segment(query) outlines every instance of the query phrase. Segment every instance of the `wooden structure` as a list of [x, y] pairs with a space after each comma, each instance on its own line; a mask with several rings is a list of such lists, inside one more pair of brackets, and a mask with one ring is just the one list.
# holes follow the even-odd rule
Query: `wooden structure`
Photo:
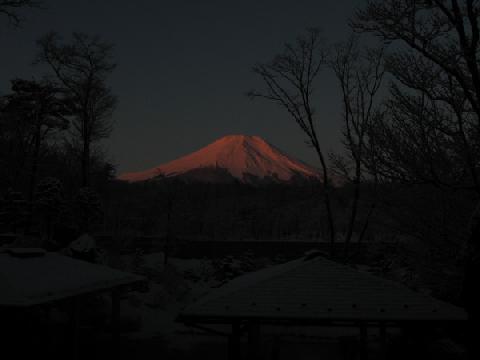
[[[360, 349], [361, 358], [366, 358], [367, 329], [373, 327], [378, 328], [384, 342], [387, 327], [429, 326], [449, 325], [467, 320], [465, 310], [416, 292], [399, 284], [321, 257], [315, 257], [296, 260], [237, 278], [183, 309], [177, 320], [187, 325], [220, 334], [217, 325], [228, 325], [232, 330], [225, 334], [229, 339], [229, 359], [241, 359], [240, 342], [242, 334], [248, 333], [249, 359], [259, 358], [260, 330], [261, 326], [320, 326], [331, 327], [335, 326], [354, 327], [359, 329]], [[278, 350], [273, 350], [273, 358], [278, 357]]]
[[[70, 324], [73, 355], [68, 358], [78, 358], [78, 346], [80, 307], [85, 296], [99, 293], [110, 292], [112, 297], [112, 315], [111, 326], [114, 339], [119, 339], [120, 294], [122, 290], [130, 289], [143, 281], [141, 277], [104, 266], [75, 259], [55, 253], [50, 253], [40, 249], [10, 249], [0, 253], [0, 310], [9, 312], [20, 311], [26, 312], [30, 309], [42, 307], [48, 310], [60, 302], [70, 304]], [[30, 326], [25, 322], [24, 327]]]

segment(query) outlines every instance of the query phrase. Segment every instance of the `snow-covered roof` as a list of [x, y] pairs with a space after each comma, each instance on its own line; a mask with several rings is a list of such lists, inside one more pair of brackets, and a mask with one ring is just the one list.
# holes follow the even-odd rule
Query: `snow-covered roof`
[[198, 301], [186, 307], [179, 316], [179, 321], [206, 321], [219, 322], [237, 319], [257, 319], [265, 322], [286, 321], [311, 322], [334, 321], [384, 321], [427, 320], [458, 321], [467, 319], [466, 312], [460, 308], [414, 291], [400, 284], [320, 257], [309, 260], [296, 260], [242, 276], [213, 291]]
[[29, 306], [53, 301], [88, 293], [111, 289], [118, 286], [131, 284], [141, 281], [141, 277], [125, 272], [75, 259], [55, 253], [48, 252], [43, 255], [29, 257], [15, 256], [6, 252], [0, 254], [0, 306]]

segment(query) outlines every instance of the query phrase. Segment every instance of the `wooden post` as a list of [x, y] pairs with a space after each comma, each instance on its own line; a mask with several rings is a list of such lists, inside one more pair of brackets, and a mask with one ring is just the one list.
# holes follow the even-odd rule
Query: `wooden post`
[[241, 334], [240, 323], [236, 322], [232, 324], [232, 332], [230, 336], [229, 335], [228, 354], [228, 359], [231, 360], [240, 360], [241, 358]]
[[387, 359], [387, 331], [385, 322], [381, 322], [380, 325], [380, 342], [382, 355], [382, 358]]
[[272, 360], [279, 360], [280, 358], [280, 339], [279, 335], [275, 334], [273, 338], [272, 350], [271, 357]]
[[255, 322], [250, 322], [248, 326], [248, 341], [249, 359], [256, 360], [260, 359], [261, 357], [261, 353], [260, 324]]
[[362, 323], [360, 325], [360, 359], [363, 360], [367, 360], [368, 358], [368, 334], [366, 324]]
[[47, 355], [51, 357], [51, 355], [52, 357], [54, 352], [53, 341], [53, 336], [51, 314], [52, 305], [48, 303], [45, 307], [46, 326], [45, 331], [45, 339]]
[[113, 289], [111, 294], [112, 300], [111, 328], [113, 341], [113, 347], [118, 347], [120, 344], [120, 289], [118, 288]]
[[71, 346], [72, 356], [71, 358], [75, 360], [79, 359], [79, 338], [80, 328], [79, 323], [80, 305], [80, 301], [78, 297], [74, 297], [71, 302], [70, 317], [70, 328]]

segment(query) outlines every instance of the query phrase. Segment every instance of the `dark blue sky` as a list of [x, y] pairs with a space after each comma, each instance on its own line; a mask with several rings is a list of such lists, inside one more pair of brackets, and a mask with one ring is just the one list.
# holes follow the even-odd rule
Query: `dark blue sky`
[[[0, 18], [0, 93], [8, 92], [9, 80], [14, 77], [29, 77], [41, 74], [41, 69], [30, 66], [35, 53], [35, 40], [51, 29], [67, 36], [72, 31], [100, 34], [104, 39], [115, 44], [115, 56], [119, 66], [111, 78], [110, 84], [119, 98], [119, 105], [115, 113], [116, 126], [111, 138], [104, 143], [111, 159], [118, 165], [119, 172], [141, 170], [169, 161], [195, 150], [224, 135], [231, 134], [258, 135], [290, 154], [315, 166], [319, 164], [312, 150], [304, 144], [305, 136], [283, 110], [270, 103], [259, 100], [252, 102], [243, 95], [252, 88], [261, 86], [261, 82], [249, 71], [254, 63], [268, 61], [281, 50], [285, 41], [291, 41], [307, 27], [318, 26], [322, 28], [325, 39], [330, 42], [340, 41], [348, 35], [347, 19], [355, 7], [362, 4], [364, 0], [242, 1], [186, 1], [46, 0], [47, 10], [26, 12], [27, 21], [21, 29], [8, 27], [5, 18]], [[316, 87], [315, 102], [319, 124], [320, 139], [326, 150], [339, 149], [341, 107], [338, 87], [333, 77], [327, 70], [320, 74]]]

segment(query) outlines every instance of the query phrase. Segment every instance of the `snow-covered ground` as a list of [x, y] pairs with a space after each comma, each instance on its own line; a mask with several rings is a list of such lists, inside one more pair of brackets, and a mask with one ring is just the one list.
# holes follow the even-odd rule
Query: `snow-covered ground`
[[192, 259], [188, 260], [172, 258], [168, 260], [168, 265], [164, 266], [162, 253], [144, 255], [144, 262], [141, 266], [140, 273], [144, 273], [149, 279], [149, 292], [142, 293], [138, 292], [133, 294], [130, 299], [124, 299], [124, 304], [127, 314], [133, 310], [136, 314], [141, 316], [141, 328], [130, 335], [136, 338], [146, 338], [159, 336], [174, 339], [178, 333], [188, 332], [188, 328], [174, 321], [177, 315], [183, 307], [207, 293], [214, 286], [219, 282], [213, 279], [208, 279], [208, 275], [212, 270], [210, 261], [205, 259]]
[[[150, 359], [153, 355], [167, 359], [182, 360], [205, 358], [213, 360], [227, 358], [228, 348], [227, 338], [207, 333], [184, 325], [175, 321], [181, 309], [224, 284], [228, 286], [237, 286], [239, 282], [248, 281], [249, 276], [227, 284], [237, 276], [254, 270], [271, 267], [275, 263], [267, 259], [253, 259], [248, 256], [236, 258], [228, 257], [221, 260], [203, 259], [188, 259], [170, 258], [166, 267], [162, 253], [128, 255], [116, 260], [122, 269], [142, 274], [148, 279], [148, 291], [131, 293], [122, 300], [121, 308], [123, 316], [122, 355], [117, 359]], [[279, 345], [280, 359], [292, 359], [301, 360], [322, 358], [341, 359], [349, 355], [345, 352], [357, 350], [359, 330], [354, 328], [283, 327], [263, 326], [261, 330], [263, 358], [271, 358], [275, 340]], [[378, 331], [371, 329], [369, 333], [369, 359], [381, 358], [381, 350]], [[89, 352], [85, 358], [91, 359], [91, 353], [101, 354], [94, 359], [104, 359], [102, 351], [110, 357], [109, 337], [107, 332], [104, 341], [93, 337], [91, 344], [97, 344], [98, 349]], [[398, 332], [389, 330], [389, 339], [398, 338]], [[216, 329], [227, 333], [231, 330], [227, 325]], [[242, 351], [247, 351], [246, 336], [242, 340]], [[447, 342], [447, 346], [452, 347], [453, 342]], [[404, 346], [404, 342], [399, 342], [400, 346]], [[283, 266], [291, 266], [291, 262]]]
[[[185, 354], [198, 353], [222, 357], [227, 352], [227, 339], [219, 336], [208, 334], [199, 330], [187, 327], [175, 321], [177, 315], [183, 307], [205, 295], [223, 283], [226, 279], [219, 279], [215, 277], [215, 270], [219, 265], [207, 259], [186, 259], [170, 258], [166, 268], [163, 264], [163, 253], [144, 255], [143, 269], [150, 279], [149, 291], [145, 293], [138, 293], [134, 295], [137, 299], [133, 313], [141, 318], [141, 327], [128, 335], [132, 340], [143, 341], [150, 339], [161, 339], [171, 351], [180, 351]], [[281, 336], [281, 349], [284, 354], [295, 354], [297, 360], [310, 359], [313, 354], [329, 354], [331, 359], [340, 358], [337, 337], [351, 338], [358, 335], [358, 329], [339, 328], [277, 327], [263, 327], [262, 334], [265, 351], [270, 352], [274, 336]], [[132, 313], [131, 300], [125, 299], [124, 304], [127, 316]], [[230, 329], [221, 327], [217, 330], [229, 331]], [[229, 264], [231, 268], [242, 264]]]

